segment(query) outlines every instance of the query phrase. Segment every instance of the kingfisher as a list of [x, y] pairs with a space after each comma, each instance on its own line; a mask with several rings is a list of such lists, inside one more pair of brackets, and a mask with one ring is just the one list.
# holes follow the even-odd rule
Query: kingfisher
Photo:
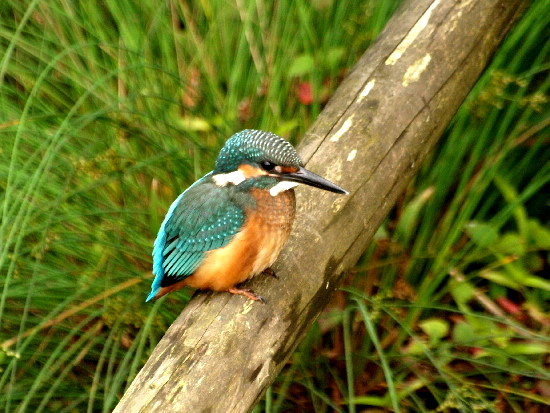
[[296, 151], [290, 143], [274, 133], [251, 129], [238, 132], [228, 139], [216, 159], [214, 169], [189, 187], [172, 203], [160, 227], [153, 249], [153, 270], [154, 278], [151, 291], [145, 301], [155, 300], [170, 292], [189, 286], [201, 290], [225, 291], [243, 296], [255, 301], [264, 301], [262, 297], [247, 289], [238, 288], [239, 284], [256, 275], [268, 270], [278, 256], [289, 236], [295, 216], [295, 197], [294, 188], [300, 183], [336, 193], [347, 194], [345, 190], [322, 177], [304, 168], [303, 163]]

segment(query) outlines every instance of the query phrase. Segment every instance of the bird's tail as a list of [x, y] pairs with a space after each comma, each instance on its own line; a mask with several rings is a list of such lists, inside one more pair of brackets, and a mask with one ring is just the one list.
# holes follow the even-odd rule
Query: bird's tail
[[148, 302], [152, 300], [155, 301], [155, 300], [160, 297], [156, 297], [160, 290], [160, 288], [154, 288], [147, 297], [146, 300], [146, 302]]

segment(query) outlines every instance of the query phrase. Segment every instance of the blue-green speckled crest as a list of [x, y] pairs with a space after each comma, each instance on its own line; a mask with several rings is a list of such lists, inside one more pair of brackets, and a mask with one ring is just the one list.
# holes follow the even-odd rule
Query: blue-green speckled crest
[[214, 173], [224, 173], [235, 171], [239, 165], [245, 162], [258, 164], [264, 161], [268, 161], [278, 165], [299, 167], [304, 165], [301, 160], [296, 151], [290, 143], [279, 136], [270, 132], [247, 129], [234, 134], [226, 143], [222, 149], [216, 161]]

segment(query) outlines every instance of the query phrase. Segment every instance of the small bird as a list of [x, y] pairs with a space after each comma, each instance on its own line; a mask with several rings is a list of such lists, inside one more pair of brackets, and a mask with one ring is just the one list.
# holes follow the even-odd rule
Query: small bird
[[162, 223], [154, 244], [153, 254], [153, 272], [155, 276], [151, 291], [146, 301], [155, 300], [170, 292], [189, 286], [202, 290], [227, 291], [257, 301], [265, 301], [249, 289], [240, 289], [235, 286], [268, 269], [275, 261], [289, 236], [295, 216], [295, 200], [294, 187], [301, 183], [336, 193], [347, 194], [345, 190], [318, 175], [307, 170], [292, 145], [276, 134], [257, 130], [244, 130], [233, 135], [222, 148], [215, 163], [215, 169], [197, 181], [181, 194], [171, 205]]

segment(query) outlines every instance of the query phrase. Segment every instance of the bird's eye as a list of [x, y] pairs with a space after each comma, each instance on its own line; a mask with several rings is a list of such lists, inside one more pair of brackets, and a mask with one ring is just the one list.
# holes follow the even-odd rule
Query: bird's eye
[[264, 170], [269, 171], [273, 170], [275, 167], [277, 165], [269, 161], [262, 161], [261, 164], [261, 166]]

